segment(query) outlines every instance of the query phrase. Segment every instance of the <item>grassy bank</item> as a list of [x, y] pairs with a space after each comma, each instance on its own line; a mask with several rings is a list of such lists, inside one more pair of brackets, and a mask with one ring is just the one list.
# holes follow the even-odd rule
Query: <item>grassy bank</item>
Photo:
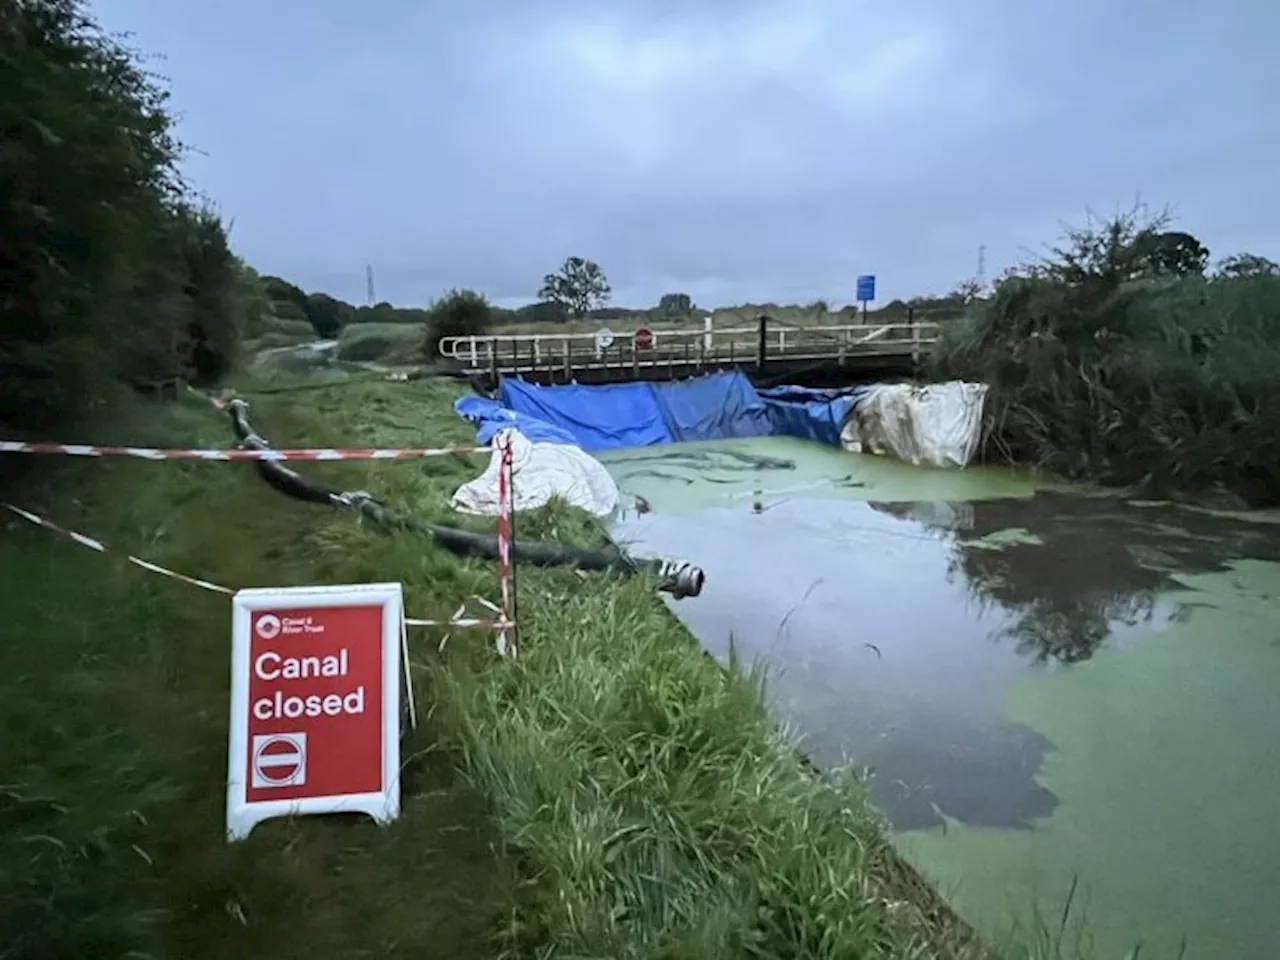
[[[412, 639], [415, 684], [428, 719], [408, 741], [404, 817], [389, 829], [331, 818], [267, 824], [244, 845], [228, 847], [222, 839], [229, 619], [226, 600], [115, 562], [15, 520], [0, 539], [0, 571], [9, 585], [0, 648], [0, 712], [9, 745], [0, 772], [0, 950], [17, 956], [294, 957], [887, 957], [955, 955], [945, 910], [888, 851], [880, 822], [856, 785], [813, 778], [762, 705], [756, 677], [710, 662], [659, 601], [651, 584], [557, 570], [522, 571], [519, 593], [525, 655], [517, 665], [496, 660], [485, 634], [418, 632]], [[493, 565], [457, 559], [418, 537], [388, 537], [335, 510], [288, 501], [262, 484], [248, 465], [93, 461], [57, 464], [51, 494], [25, 499], [61, 522], [163, 564], [231, 586], [402, 580], [412, 616], [447, 617], [469, 594], [496, 595]], [[470, 430], [451, 413], [452, 389], [436, 384], [355, 384], [251, 398], [255, 425], [276, 444], [441, 444], [470, 441]], [[316, 465], [310, 472], [343, 487], [368, 489], [425, 519], [453, 519], [447, 496], [482, 467], [472, 459], [414, 463]], [[97, 440], [178, 445], [228, 443], [226, 422], [197, 400], [174, 407], [138, 407], [95, 432]], [[580, 543], [600, 534], [579, 516], [554, 507], [521, 519], [521, 535]]]
[[344, 327], [339, 336], [338, 352], [341, 359], [356, 362], [376, 362], [391, 365], [410, 365], [423, 362], [426, 331], [421, 325], [413, 324], [377, 323], [360, 323]]
[[[7, 587], [0, 630], [0, 723], [5, 735], [0, 787], [0, 957], [224, 957], [491, 956], [488, 937], [507, 912], [512, 877], [490, 851], [497, 840], [472, 790], [458, 781], [432, 730], [419, 731], [410, 747], [405, 815], [392, 832], [359, 822], [270, 823], [240, 847], [222, 842], [230, 611], [225, 598], [145, 573], [10, 518], [0, 537], [0, 576]], [[239, 465], [68, 461], [53, 466], [49, 494], [10, 492], [7, 496], [119, 548], [227, 585], [296, 584], [373, 575], [371, 567], [422, 571], [417, 544], [378, 543], [367, 557], [331, 549], [332, 519], [270, 493], [252, 471]], [[173, 408], [129, 406], [127, 414], [93, 432], [100, 441], [226, 446], [229, 435], [223, 419], [199, 401]], [[445, 589], [470, 576], [482, 581], [487, 571], [458, 569]], [[415, 602], [448, 613], [444, 596], [433, 604], [420, 587]], [[294, 422], [283, 405], [272, 420], [277, 431]]]

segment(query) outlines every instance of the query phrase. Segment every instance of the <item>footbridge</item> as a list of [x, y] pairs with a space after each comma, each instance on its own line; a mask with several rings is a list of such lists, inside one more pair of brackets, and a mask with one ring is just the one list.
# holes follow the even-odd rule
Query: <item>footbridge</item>
[[741, 368], [756, 382], [856, 382], [861, 379], [912, 375], [938, 335], [938, 323], [910, 318], [903, 322], [803, 326], [778, 324], [762, 316], [755, 325], [714, 329], [641, 327], [618, 330], [603, 328], [595, 333], [517, 333], [442, 338], [439, 353], [466, 375], [496, 382], [502, 377], [518, 377], [530, 382], [599, 384], [643, 380], [672, 380], [725, 369]]

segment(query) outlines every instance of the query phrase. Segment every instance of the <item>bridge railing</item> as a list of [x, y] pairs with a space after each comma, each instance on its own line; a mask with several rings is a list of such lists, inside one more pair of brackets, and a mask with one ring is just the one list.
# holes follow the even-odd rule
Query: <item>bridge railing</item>
[[629, 367], [636, 369], [657, 367], [696, 368], [754, 364], [761, 367], [773, 360], [819, 360], [874, 355], [917, 356], [937, 340], [938, 323], [918, 320], [905, 322], [837, 325], [793, 326], [767, 322], [754, 326], [725, 327], [709, 331], [692, 328], [648, 330], [648, 337], [636, 337], [640, 330], [613, 331], [611, 338], [600, 338], [594, 333], [566, 333], [498, 334], [446, 337], [439, 343], [440, 356], [459, 362], [474, 371], [488, 371], [496, 373], [563, 369], [567, 377], [575, 370]]

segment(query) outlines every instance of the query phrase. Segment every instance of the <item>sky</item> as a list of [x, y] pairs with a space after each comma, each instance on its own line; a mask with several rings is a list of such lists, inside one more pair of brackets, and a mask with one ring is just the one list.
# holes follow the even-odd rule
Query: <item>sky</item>
[[573, 254], [600, 263], [621, 306], [650, 306], [665, 292], [687, 292], [701, 305], [853, 301], [858, 274], [876, 274], [878, 301], [946, 291], [977, 273], [982, 247], [987, 277], [1042, 250], [1067, 224], [1133, 207], [1172, 208], [1178, 222], [1220, 257], [1246, 250], [1280, 260], [1280, 113], [1273, 100], [1280, 83], [1280, 7], [1269, 0], [965, 0], [678, 0], [473, 0], [472, 4], [391, 0], [95, 0], [92, 13], [111, 32], [125, 31], [169, 81], [191, 181], [232, 221], [235, 249], [259, 270], [358, 304], [366, 301], [366, 264], [373, 267], [377, 300], [422, 305], [450, 288], [473, 288], [506, 305], [533, 300], [544, 276]]

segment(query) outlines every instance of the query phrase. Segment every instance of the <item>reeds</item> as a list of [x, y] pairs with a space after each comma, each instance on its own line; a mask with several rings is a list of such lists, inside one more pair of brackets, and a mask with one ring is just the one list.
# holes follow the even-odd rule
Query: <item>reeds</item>
[[991, 385], [984, 456], [1035, 464], [1059, 475], [1121, 485], [1140, 484], [1159, 494], [1229, 492], [1256, 506], [1280, 501], [1280, 380], [1274, 373], [1280, 363], [1280, 277], [1184, 274], [1148, 270], [1135, 252], [1164, 225], [1160, 217], [1148, 225], [1131, 215], [1069, 232], [1063, 247], [998, 283], [992, 297], [974, 305], [964, 318], [944, 328], [933, 359], [935, 374], [983, 381]]

